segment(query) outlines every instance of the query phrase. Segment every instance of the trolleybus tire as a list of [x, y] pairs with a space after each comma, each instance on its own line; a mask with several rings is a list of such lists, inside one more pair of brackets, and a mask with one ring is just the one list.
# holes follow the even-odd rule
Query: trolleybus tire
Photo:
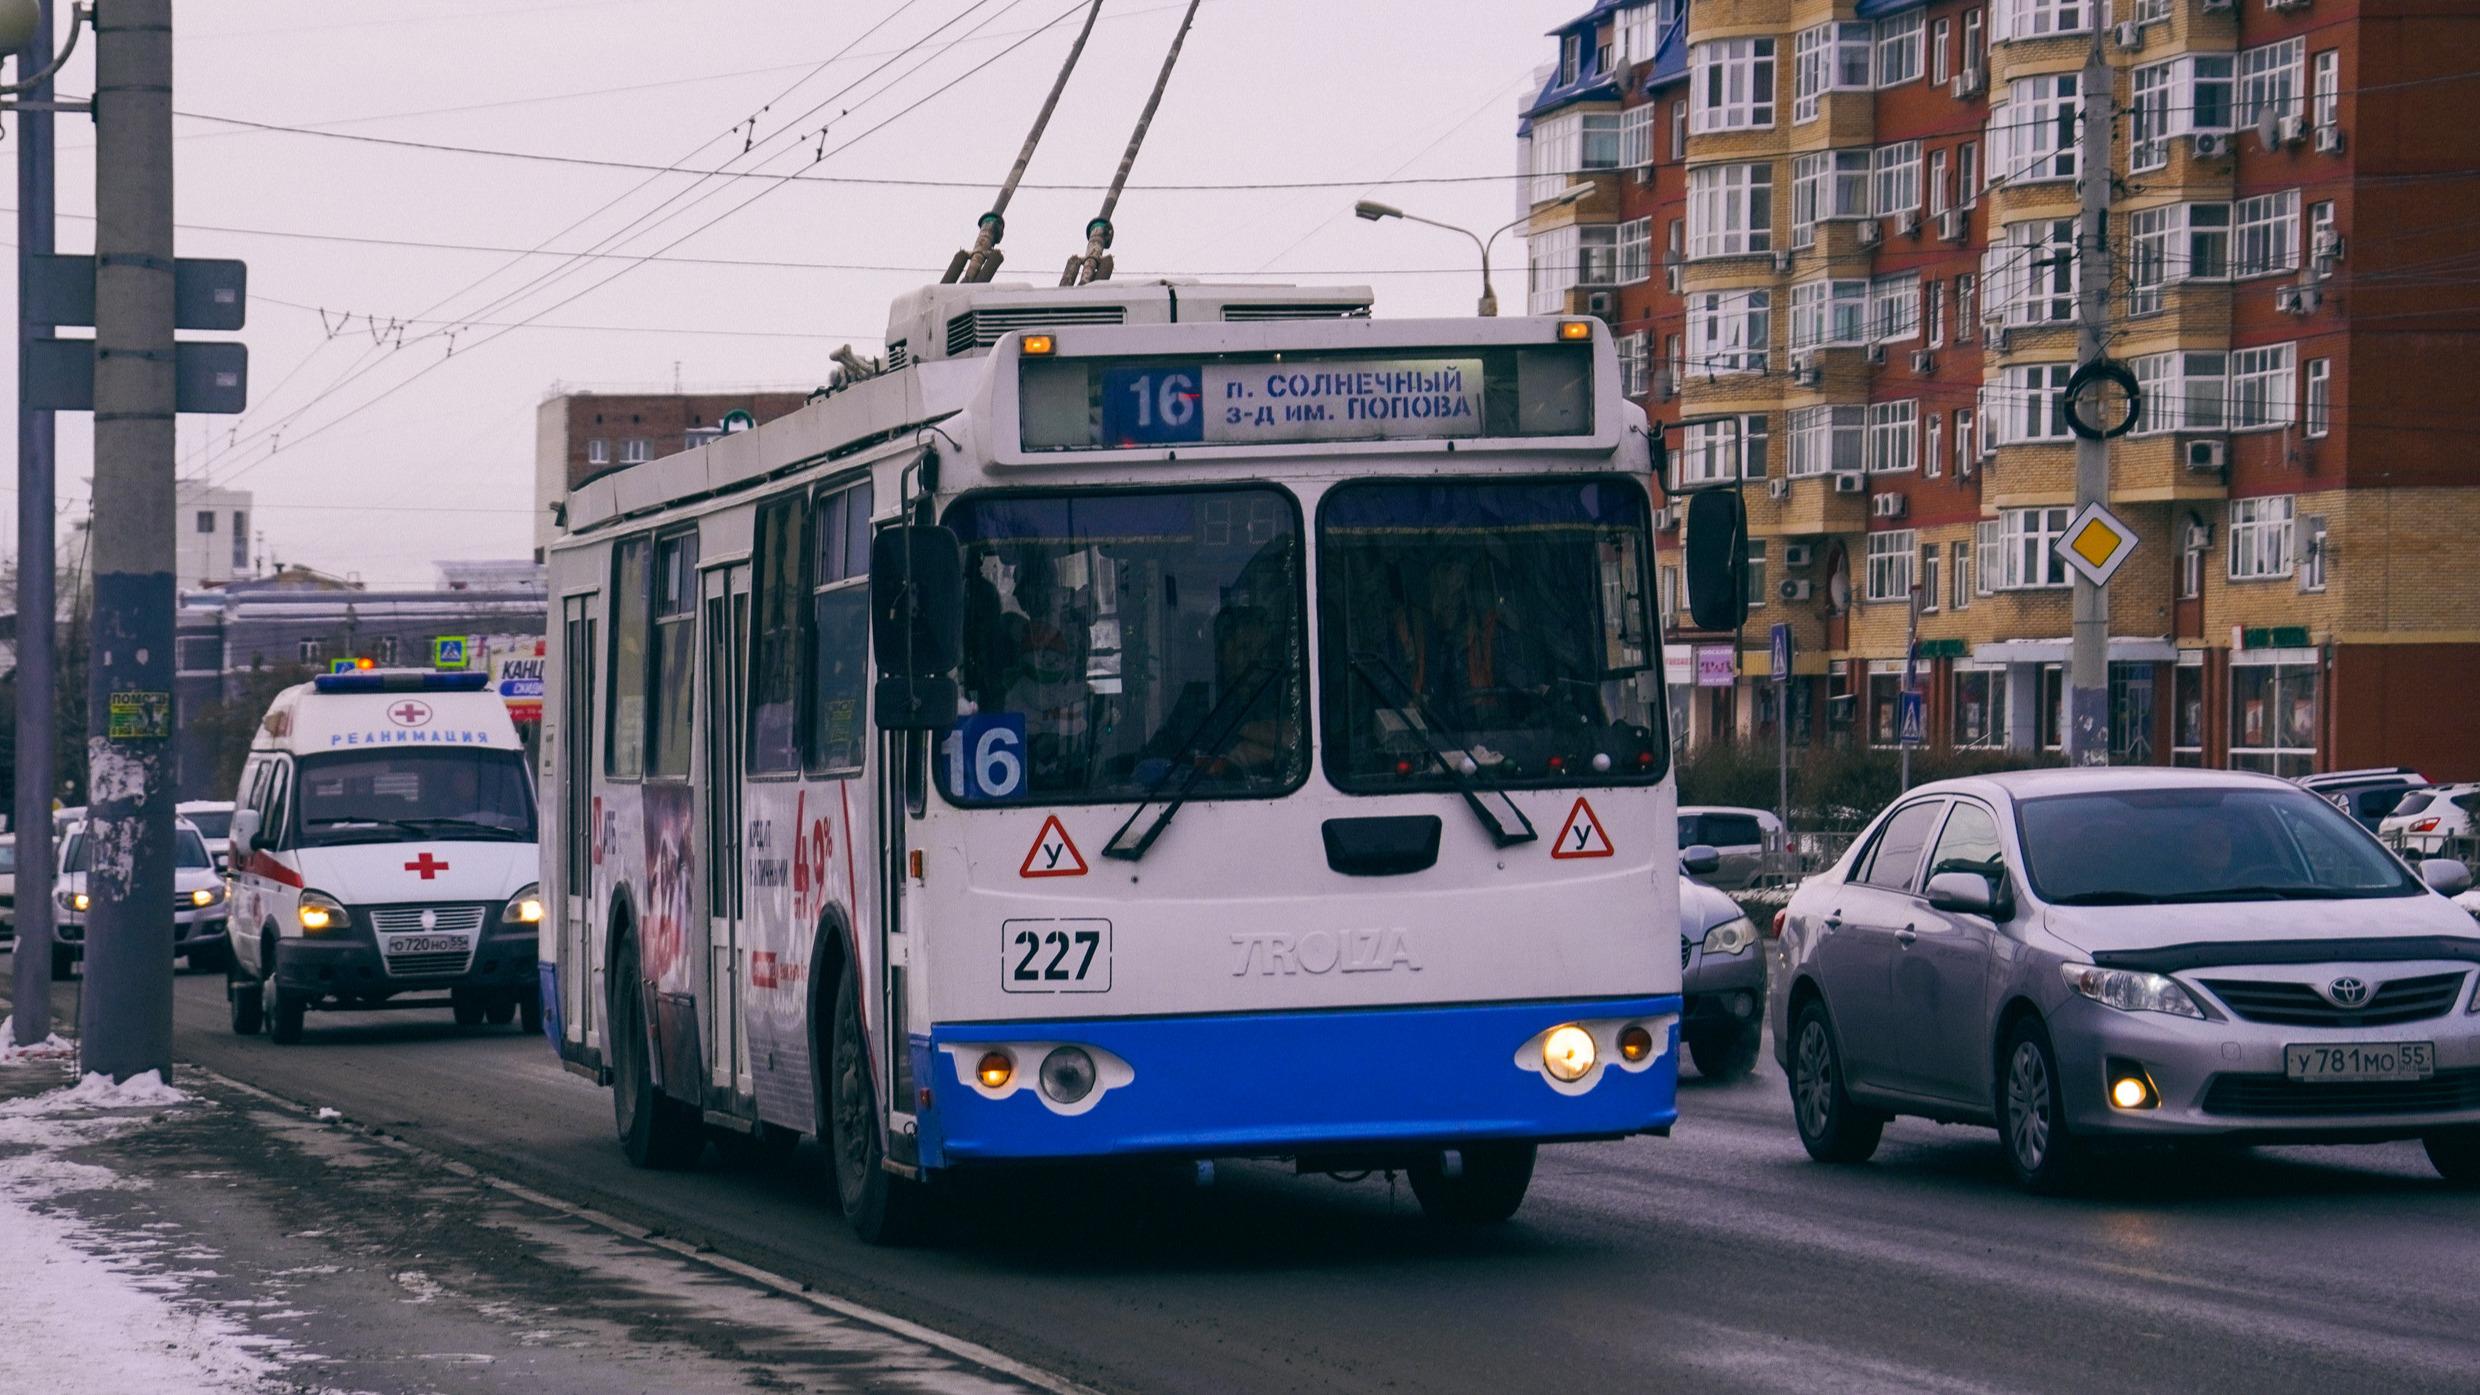
[[270, 1040], [279, 1045], [296, 1045], [302, 1040], [307, 1006], [306, 999], [279, 986], [270, 985], [272, 1000], [268, 1006], [268, 1027]]
[[461, 1027], [473, 1027], [481, 1025], [485, 1019], [485, 1007], [474, 989], [453, 989], [451, 993], [451, 1005], [454, 1022]]
[[1472, 1143], [1459, 1149], [1460, 1168], [1450, 1177], [1443, 1158], [1409, 1168], [1411, 1187], [1425, 1215], [1434, 1221], [1458, 1224], [1492, 1224], [1508, 1221], [1523, 1204], [1534, 1169], [1538, 1148], [1531, 1143]]
[[686, 1105], [663, 1094], [655, 1085], [651, 1066], [649, 1037], [633, 939], [622, 939], [611, 977], [610, 1019], [613, 1027], [613, 1092], [616, 1130], [625, 1156], [635, 1166], [653, 1169], [682, 1169], [696, 1164], [707, 1142], [702, 1120]]
[[1877, 1149], [1887, 1117], [1858, 1105], [1846, 1092], [1837, 1039], [1823, 1000], [1812, 1000], [1800, 1009], [1793, 1030], [1792, 1062], [1789, 1078], [1795, 1121], [1803, 1145], [1814, 1160], [1831, 1164], [1853, 1164], [1867, 1161]]
[[927, 1207], [921, 1183], [895, 1175], [885, 1168], [878, 1107], [866, 1047], [855, 969], [849, 964], [838, 977], [819, 1116], [837, 1199], [849, 1224], [866, 1244], [896, 1246], [915, 1243], [923, 1232]]
[[1686, 1045], [1699, 1074], [1706, 1079], [1721, 1082], [1741, 1079], [1753, 1070], [1760, 1052], [1760, 1028], [1754, 1024], [1735, 1024], [1717, 1029], [1701, 1030], [1687, 1037]]
[[243, 978], [235, 965], [228, 960], [226, 967], [227, 989], [231, 1029], [236, 1036], [255, 1036], [261, 1029], [265, 1020], [264, 986], [254, 978]]

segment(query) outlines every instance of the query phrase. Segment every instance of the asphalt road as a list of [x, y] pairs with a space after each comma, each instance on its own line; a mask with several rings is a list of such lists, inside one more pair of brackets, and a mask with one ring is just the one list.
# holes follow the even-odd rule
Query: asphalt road
[[1224, 1166], [1209, 1191], [1157, 1181], [1021, 1173], [977, 1192], [937, 1246], [901, 1252], [863, 1248], [822, 1201], [822, 1157], [808, 1145], [789, 1166], [751, 1172], [712, 1158], [694, 1173], [633, 1171], [613, 1144], [607, 1093], [561, 1071], [544, 1043], [506, 1028], [463, 1031], [431, 1014], [314, 1015], [301, 1047], [230, 1036], [218, 977], [183, 975], [178, 991], [178, 1056], [297, 1100], [331, 1106], [443, 1152], [1113, 1391], [1460, 1390], [2307, 1391], [2480, 1389], [2480, 1196], [2447, 1190], [2415, 1146], [2268, 1150], [2134, 1166], [2095, 1199], [2032, 1199], [2010, 1186], [1992, 1133], [1903, 1122], [1869, 1166], [1837, 1170], [1809, 1163], [1795, 1139], [1781, 1077], [1768, 1060], [1754, 1078], [1723, 1086], [1687, 1079], [1675, 1137], [1547, 1149], [1529, 1203], [1512, 1225], [1480, 1232], [1439, 1231], [1384, 1177], [1348, 1184], [1261, 1165]]

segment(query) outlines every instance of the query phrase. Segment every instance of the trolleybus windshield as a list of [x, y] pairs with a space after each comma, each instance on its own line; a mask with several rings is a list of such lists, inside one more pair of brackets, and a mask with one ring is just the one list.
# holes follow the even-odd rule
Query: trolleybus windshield
[[1298, 509], [1288, 494], [1265, 486], [1132, 492], [1016, 493], [967, 496], [945, 516], [964, 544], [966, 583], [965, 650], [959, 676], [967, 710], [937, 761], [943, 791], [957, 802], [1133, 800], [1176, 785], [1192, 799], [1280, 794], [1306, 779], [1304, 590]]
[[1503, 787], [1652, 781], [1664, 775], [1668, 757], [1648, 587], [1647, 506], [1641, 487], [1606, 478], [1581, 481], [1367, 482], [1340, 486], [1327, 496], [1320, 513], [1321, 666], [1329, 775], [1340, 788], [1361, 792], [1448, 787], [1459, 774]]

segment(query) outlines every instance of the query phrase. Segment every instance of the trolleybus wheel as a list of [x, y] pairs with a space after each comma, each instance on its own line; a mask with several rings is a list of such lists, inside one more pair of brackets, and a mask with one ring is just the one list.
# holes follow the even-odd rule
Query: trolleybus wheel
[[521, 1030], [529, 1036], [541, 1036], [544, 1030], [542, 1001], [538, 990], [521, 993], [518, 1005], [518, 1011]]
[[1462, 1224], [1488, 1224], [1506, 1221], [1519, 1209], [1529, 1188], [1537, 1153], [1536, 1145], [1529, 1143], [1476, 1143], [1458, 1150], [1459, 1165], [1451, 1175], [1444, 1158], [1409, 1169], [1411, 1186], [1425, 1214], [1432, 1220]]
[[859, 1004], [856, 972], [849, 966], [839, 979], [835, 994], [829, 1053], [820, 1111], [837, 1197], [846, 1218], [862, 1241], [876, 1245], [906, 1245], [919, 1238], [926, 1208], [920, 1183], [890, 1173], [885, 1167], [877, 1105]]
[[634, 1166], [673, 1170], [695, 1164], [707, 1142], [701, 1120], [683, 1104], [656, 1089], [649, 1058], [649, 1038], [633, 940], [622, 940], [611, 981], [614, 1071], [613, 1082], [616, 1129], [625, 1155]]
[[505, 998], [487, 1000], [483, 1008], [483, 1018], [489, 1025], [504, 1026], [514, 1021], [517, 1013], [517, 1005], [513, 999]]

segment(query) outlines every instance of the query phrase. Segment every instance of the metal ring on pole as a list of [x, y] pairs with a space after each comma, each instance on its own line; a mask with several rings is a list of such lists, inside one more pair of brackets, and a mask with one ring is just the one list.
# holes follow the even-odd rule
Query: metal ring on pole
[[[2093, 359], [2079, 366], [2071, 376], [2065, 390], [2065, 416], [2070, 430], [2078, 437], [2089, 440], [2113, 439], [2132, 430], [2141, 415], [2142, 389], [2133, 372], [2122, 362], [2105, 356]], [[2103, 381], [2117, 384], [2126, 395], [2126, 409], [2123, 418], [2114, 424], [2093, 425], [2086, 422], [2078, 408], [2088, 389]]]

